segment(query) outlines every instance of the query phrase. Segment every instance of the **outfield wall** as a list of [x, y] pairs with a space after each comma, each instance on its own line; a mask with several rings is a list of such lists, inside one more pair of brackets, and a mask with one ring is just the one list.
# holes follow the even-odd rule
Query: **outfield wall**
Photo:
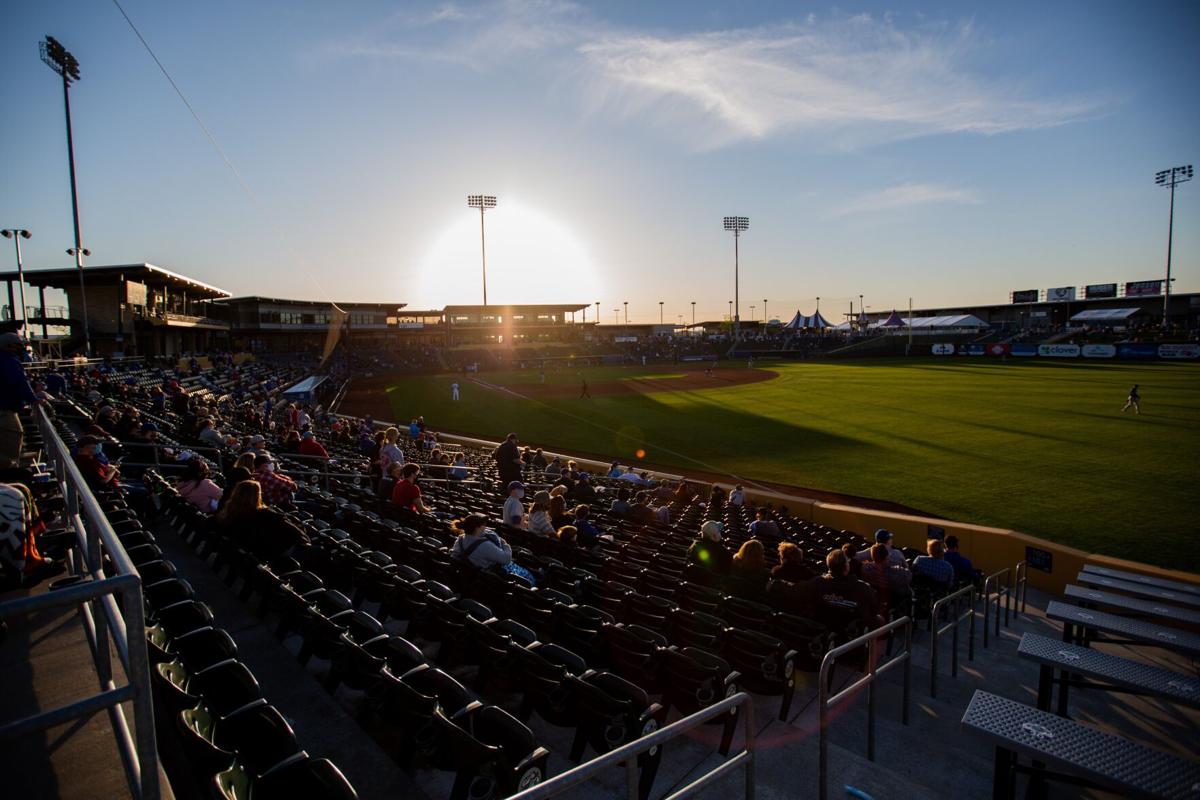
[[[1066, 585], [1073, 583], [1085, 564], [1092, 564], [1200, 585], [1200, 575], [1168, 569], [1084, 551], [1011, 530], [825, 502], [801, 496], [753, 488], [753, 481], [745, 480], [741, 483], [755, 502], [785, 503], [793, 516], [836, 529], [851, 531], [870, 539], [876, 529], [885, 528], [892, 532], [898, 545], [924, 551], [930, 534], [958, 536], [961, 551], [975, 566], [987, 575], [1026, 560], [1029, 585], [1056, 596], [1063, 594]], [[571, 460], [602, 473], [609, 469], [609, 463], [542, 448], [545, 454]], [[439, 439], [475, 447], [494, 448], [499, 443], [470, 437], [439, 433]], [[686, 476], [647, 469], [649, 474], [662, 478], [708, 484]], [[377, 421], [377, 425], [387, 426], [395, 423]], [[728, 491], [733, 484], [719, 484]]]

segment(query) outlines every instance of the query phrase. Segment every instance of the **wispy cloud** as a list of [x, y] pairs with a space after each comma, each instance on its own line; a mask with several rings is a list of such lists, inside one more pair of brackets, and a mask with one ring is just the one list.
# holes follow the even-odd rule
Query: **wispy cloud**
[[971, 190], [930, 183], [905, 183], [869, 193], [856, 198], [832, 211], [830, 216], [844, 216], [856, 214], [877, 212], [920, 205], [943, 204], [977, 204], [981, 202], [978, 196]]
[[1097, 114], [1106, 101], [1095, 97], [1040, 97], [1011, 81], [985, 75], [975, 63], [983, 39], [970, 23], [919, 23], [904, 29], [889, 17], [855, 16], [782, 23], [753, 28], [675, 35], [656, 34], [611, 26], [580, 7], [558, 0], [503, 0], [468, 12], [453, 5], [440, 6], [432, 15], [456, 22], [441, 38], [415, 29], [374, 33], [364, 41], [339, 44], [342, 55], [441, 59], [476, 65], [532, 53], [538, 54], [549, 85], [560, 86], [565, 77], [578, 85], [572, 93], [586, 110], [668, 129], [694, 146], [704, 148], [788, 134], [810, 134], [841, 147], [945, 133], [993, 134], [1060, 125]]

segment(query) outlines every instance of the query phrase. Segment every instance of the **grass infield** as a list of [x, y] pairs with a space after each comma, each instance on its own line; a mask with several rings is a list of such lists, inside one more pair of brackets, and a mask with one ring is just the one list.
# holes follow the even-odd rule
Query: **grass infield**
[[[386, 387], [393, 420], [405, 421], [421, 413], [433, 428], [495, 439], [516, 430], [523, 441], [635, 462], [641, 449], [645, 462], [889, 500], [953, 520], [1010, 528], [1086, 550], [1194, 571], [1200, 560], [1189, 542], [1196, 532], [1200, 444], [1200, 365], [929, 359], [798, 363], [759, 362], [756, 367], [777, 374], [769, 380], [741, 385], [722, 380], [722, 368], [695, 389], [660, 390], [656, 379], [686, 372], [701, 379], [704, 367], [611, 367], [547, 371], [544, 386], [537, 370], [477, 376], [437, 376], [409, 377]], [[1120, 412], [1132, 384], [1141, 384], [1142, 415]], [[594, 398], [580, 400], [575, 390], [585, 378]], [[450, 383], [460, 382], [461, 401], [450, 403]], [[608, 391], [619, 382], [631, 382], [637, 391]]]

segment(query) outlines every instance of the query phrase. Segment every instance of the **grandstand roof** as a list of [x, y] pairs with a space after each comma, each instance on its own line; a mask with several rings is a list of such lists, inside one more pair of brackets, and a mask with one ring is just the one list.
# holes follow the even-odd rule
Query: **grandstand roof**
[[[902, 325], [906, 327], [919, 328], [976, 328], [987, 327], [988, 323], [976, 316], [971, 314], [909, 318], [902, 319]], [[888, 327], [895, 327], [888, 324], [890, 320], [872, 324], [871, 328]]]
[[581, 304], [500, 304], [478, 305], [447, 305], [444, 310], [445, 313], [468, 313], [485, 311], [510, 313], [515, 312], [574, 312], [590, 307], [589, 303]]
[[1126, 320], [1139, 313], [1142, 310], [1138, 308], [1116, 308], [1112, 309], [1087, 309], [1076, 314], [1071, 317], [1071, 321], [1095, 322], [1106, 321], [1121, 321]]
[[262, 304], [275, 304], [312, 307], [326, 307], [333, 305], [343, 308], [348, 307], [368, 307], [379, 310], [395, 311], [404, 308], [405, 304], [396, 302], [342, 302], [326, 300], [303, 300], [257, 296], [226, 297], [220, 302], [229, 304], [255, 302]]
[[[140, 282], [152, 286], [165, 286], [215, 298], [228, 298], [230, 293], [226, 291], [149, 263], [119, 265], [87, 266], [83, 271], [86, 284], [114, 283], [121, 275], [127, 280]], [[24, 270], [24, 280], [28, 285], [38, 287], [61, 288], [78, 286], [79, 270], [75, 267], [55, 269]], [[11, 281], [19, 280], [20, 276], [17, 271], [0, 273], [0, 280]]]

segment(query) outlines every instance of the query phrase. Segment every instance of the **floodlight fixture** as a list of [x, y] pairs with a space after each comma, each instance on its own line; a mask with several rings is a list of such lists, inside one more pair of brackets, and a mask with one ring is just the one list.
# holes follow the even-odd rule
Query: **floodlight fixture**
[[[0, 233], [5, 239], [14, 239], [18, 276], [22, 326], [26, 336], [29, 336], [25, 292], [25, 284], [23, 274], [23, 264], [21, 246], [21, 239], [30, 239], [32, 234], [28, 229], [2, 229]], [[17, 318], [14, 309], [12, 315], [12, 321], [15, 322]]]
[[468, 195], [467, 200], [468, 208], [478, 208], [480, 212], [482, 277], [483, 291], [483, 305], [487, 307], [486, 256], [486, 245], [484, 223], [484, 210], [496, 208], [497, 200], [495, 196], [478, 194], [480, 195]]
[[80, 80], [81, 76], [78, 60], [60, 43], [54, 37], [46, 36], [44, 40], [39, 43], [39, 51], [41, 59], [46, 64], [55, 72], [63, 77], [64, 83], [68, 84]]
[[739, 284], [739, 252], [738, 241], [740, 234], [749, 228], [749, 217], [737, 216], [725, 216], [723, 220], [724, 230], [733, 232], [735, 243], [735, 292], [734, 307], [731, 313], [734, 329], [734, 348], [740, 337], [740, 307]]
[[1169, 187], [1171, 191], [1170, 202], [1166, 275], [1164, 286], [1163, 315], [1163, 327], [1169, 326], [1169, 306], [1171, 286], [1172, 247], [1173, 243], [1173, 213], [1175, 190], [1176, 185], [1192, 180], [1194, 171], [1192, 165], [1184, 165], [1157, 172], [1155, 176], [1155, 183], [1162, 187]]

